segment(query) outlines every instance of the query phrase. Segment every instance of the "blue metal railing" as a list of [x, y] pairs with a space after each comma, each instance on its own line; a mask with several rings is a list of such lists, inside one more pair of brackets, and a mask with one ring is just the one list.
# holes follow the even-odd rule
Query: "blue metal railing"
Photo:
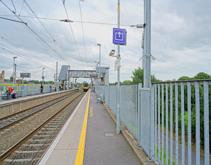
[[[184, 81], [152, 83], [151, 89], [149, 89], [150, 109], [141, 108], [143, 101], [145, 102], [145, 93], [142, 95], [138, 92], [142, 89], [140, 85], [121, 85], [120, 90], [121, 99], [120, 104], [120, 112], [121, 122], [123, 123], [139, 142], [140, 146], [142, 141], [147, 143], [148, 151], [143, 148], [148, 155], [150, 157], [160, 164], [179, 164], [186, 165], [184, 164], [192, 165], [197, 164], [210, 165], [210, 136], [211, 98], [211, 80], [192, 80], [190, 81]], [[117, 86], [98, 86], [96, 89], [97, 94], [102, 97], [111, 110], [116, 114]], [[145, 122], [144, 124], [140, 122], [141, 118]], [[143, 114], [147, 116], [138, 117]], [[146, 130], [145, 126], [150, 128]], [[144, 137], [145, 135], [150, 137]]]

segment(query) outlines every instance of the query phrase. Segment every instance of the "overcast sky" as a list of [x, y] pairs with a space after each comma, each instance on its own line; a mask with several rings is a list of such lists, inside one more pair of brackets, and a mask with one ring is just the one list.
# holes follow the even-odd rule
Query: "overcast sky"
[[[67, 18], [62, 0], [26, 0], [29, 6], [21, 0], [13, 0], [14, 6], [10, 0], [2, 0], [0, 3], [0, 17], [21, 21], [1, 2], [3, 2], [23, 20], [27, 25], [2, 19], [0, 19], [0, 71], [5, 70], [7, 79], [12, 75], [13, 56], [18, 56], [10, 52], [13, 52], [24, 57], [19, 56], [16, 60], [18, 73], [23, 72], [30, 72], [33, 79], [41, 80], [42, 68], [45, 67], [45, 75], [48, 80], [52, 80], [55, 72], [56, 61], [59, 61], [59, 72], [62, 65], [70, 65], [72, 69], [93, 69], [95, 65], [94, 61], [99, 61], [99, 48], [96, 43], [102, 44], [101, 65], [110, 67], [110, 82], [117, 82], [117, 72], [114, 71], [114, 58], [108, 56], [109, 52], [113, 49], [117, 50], [117, 46], [112, 43], [112, 29], [117, 26], [117, 0], [84, 0], [84, 2], [80, 2], [82, 15], [85, 43], [84, 43], [79, 4], [79, 0], [66, 0], [65, 5], [71, 22], [72, 32], [68, 23], [61, 22], [58, 20]], [[193, 77], [199, 72], [203, 72], [211, 74], [211, 12], [210, 8], [211, 4], [211, 0], [179, 0], [175, 1], [171, 0], [152, 0], [152, 28], [151, 36], [152, 42], [151, 51], [156, 60], [152, 62], [152, 72], [158, 79], [165, 80], [170, 80], [177, 79], [182, 76], [188, 76]], [[143, 24], [143, 0], [121, 0], [120, 9], [121, 28], [127, 29], [127, 46], [121, 46], [121, 66], [120, 77], [121, 81], [127, 80], [131, 80], [132, 71], [142, 66], [142, 62], [138, 60], [142, 55], [141, 41], [142, 33], [142, 29], [133, 28], [128, 25]], [[27, 18], [35, 16], [30, 9], [31, 8], [38, 18], [50, 18], [54, 20], [40, 19], [42, 25], [37, 18]], [[85, 23], [87, 22], [96, 22], [94, 23]], [[105, 24], [96, 24], [98, 23], [107, 23]]]

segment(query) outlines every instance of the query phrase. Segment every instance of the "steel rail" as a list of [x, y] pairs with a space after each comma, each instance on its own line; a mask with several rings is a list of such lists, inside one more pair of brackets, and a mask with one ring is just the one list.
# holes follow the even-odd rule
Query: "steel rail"
[[[4, 126], [0, 128], [0, 132], [3, 130], [7, 129], [7, 128], [12, 126], [13, 125], [14, 125], [22, 120], [23, 120], [32, 116], [40, 112], [41, 111], [42, 111], [51, 106], [59, 102], [60, 101], [56, 102], [55, 102], [51, 104], [46, 107], [42, 108], [39, 110], [30, 114], [19, 119]], [[63, 96], [64, 99], [77, 93], [79, 93], [77, 92], [79, 91], [75, 92], [65, 96], [64, 98]], [[57, 99], [58, 101], [58, 98]]]
[[[36, 108], [40, 106], [44, 105], [50, 102], [58, 99], [59, 98], [54, 98], [56, 99], [53, 99], [49, 101], [39, 104], [34, 106], [20, 111], [6, 116], [5, 117], [1, 117], [0, 120], [1, 122], [1, 120], [5, 120], [11, 117], [19, 114], [27, 111], [31, 109]], [[68, 95], [72, 93], [70, 93], [64, 96], [61, 97], [64, 97]]]
[[85, 92], [81, 92], [81, 94], [77, 96], [73, 99], [66, 105], [62, 108], [56, 112], [52, 116], [47, 119], [33, 130], [24, 137], [18, 141], [18, 142], [13, 145], [3, 153], [0, 156], [0, 165], [4, 164], [3, 163], [3, 160], [8, 156], [17, 148], [32, 136], [37, 132], [35, 131], [37, 131], [50, 121], [52, 119], [58, 115], [58, 114], [64, 110], [71, 104], [79, 97], [82, 96], [80, 95], [84, 93]]

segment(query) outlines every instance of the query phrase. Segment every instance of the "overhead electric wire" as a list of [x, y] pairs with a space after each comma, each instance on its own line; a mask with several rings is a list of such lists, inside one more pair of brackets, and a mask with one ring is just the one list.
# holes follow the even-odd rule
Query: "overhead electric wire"
[[[38, 64], [38, 63], [31, 60], [27, 58], [22, 55], [20, 55], [16, 53], [10, 51], [4, 48], [0, 47], [0, 49], [1, 49], [8, 52], [21, 57], [36, 64], [36, 65], [45, 66], [45, 65]], [[6, 47], [8, 46], [3, 45]]]
[[21, 18], [14, 13], [13, 12], [2, 0], [0, 0], [4, 5], [4, 6], [10, 10], [19, 20], [23, 22], [27, 27], [28, 28], [39, 38], [51, 49], [58, 55], [68, 64], [59, 53], [52, 48], [46, 41], [42, 38], [31, 28], [25, 23], [23, 21]]
[[[87, 56], [86, 45], [84, 32], [83, 23], [81, 23], [82, 27], [83, 37], [84, 45], [86, 58], [86, 64], [87, 62]], [[79, 6], [80, 10], [81, 22], [83, 22], [82, 16], [81, 7], [80, 0], [79, 1]]]
[[[59, 45], [52, 35], [51, 34], [40, 20], [32, 9], [26, 1], [25, 2], [25, 3], [34, 15], [38, 20], [40, 23], [44, 28], [45, 29], [52, 39], [62, 51], [66, 56], [68, 61], [68, 57], [63, 50]], [[74, 64], [73, 65], [74, 67]]]
[[[38, 55], [33, 54], [30, 52], [21, 48], [21, 47], [17, 45], [5, 38], [1, 36], [0, 37], [3, 39], [1, 40], [5, 40], [11, 44], [17, 47], [22, 49], [23, 50], [27, 52], [33, 56], [35, 56], [40, 60], [41, 60], [40, 57], [36, 56]], [[49, 64], [47, 65], [52, 65], [50, 63], [46, 62], [47, 63]]]
[[11, 0], [12, 3], [15, 10], [14, 14], [15, 12], [16, 14], [16, 10], [15, 6], [13, 2], [13, 0]]
[[[110, 23], [96, 22], [91, 22], [83, 21], [71, 20], [71, 21], [79, 23], [85, 23], [92, 24], [96, 24], [109, 25], [116, 26], [118, 25], [114, 23]], [[55, 21], [59, 21], [62, 19], [52, 18], [38, 17], [40, 19], [50, 20]], [[20, 17], [31, 18], [35, 18], [37, 17], [27, 16], [21, 16]], [[120, 26], [129, 26], [129, 27], [132, 25], [120, 24]], [[1, 16], [14, 16], [12, 15], [0, 15]]]
[[[0, 45], [3, 45], [3, 49], [5, 47], [11, 50], [17, 54], [18, 54], [22, 57], [26, 59], [31, 61], [32, 63], [32, 61], [36, 63], [40, 63], [36, 61], [28, 58], [26, 57], [24, 56], [26, 55], [21, 54], [23, 53], [18, 52], [7, 46], [0, 43]], [[50, 69], [50, 68], [53, 69], [55, 68], [52, 68], [46, 65], [42, 64], [42, 66], [44, 66]]]
[[22, 6], [20, 11], [19, 15], [19, 17], [21, 13], [24, 5], [25, 0], [23, 0]]
[[[80, 60], [82, 64], [84, 69], [84, 66], [82, 62], [80, 54], [77, 43], [76, 42], [76, 41], [73, 31], [72, 27], [70, 23], [71, 22], [69, 22], [69, 26], [71, 30], [74, 40], [76, 46], [80, 59]], [[65, 0], [63, 0], [63, 5], [68, 19], [69, 21], [69, 18], [65, 5]]]

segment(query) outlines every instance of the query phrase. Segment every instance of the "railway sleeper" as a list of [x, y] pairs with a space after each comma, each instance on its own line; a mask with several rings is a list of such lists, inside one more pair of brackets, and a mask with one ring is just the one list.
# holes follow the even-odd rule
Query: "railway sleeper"
[[[72, 99], [76, 97], [71, 96], [73, 97], [66, 98], [60, 102], [56, 103], [56, 104], [49, 107], [43, 111], [39, 112], [27, 119], [24, 119], [14, 126], [13, 126], [8, 129], [4, 130], [4, 132], [1, 132], [0, 135], [1, 142], [0, 143], [0, 150], [2, 154], [2, 151], [6, 150], [27, 134], [52, 115], [59, 111], [60, 109], [65, 107], [70, 101]], [[50, 124], [54, 124], [58, 126], [53, 127], [48, 127], [48, 129], [56, 129], [56, 127], [58, 127], [59, 129], [61, 123], [63, 122], [55, 121], [54, 122]], [[45, 135], [41, 134], [43, 135], [38, 135], [40, 139], [41, 138], [46, 138], [46, 136], [49, 137], [49, 135]], [[20, 118], [20, 115], [17, 116]], [[43, 107], [45, 106], [40, 106]], [[59, 122], [59, 127], [58, 125]]]
[[39, 160], [38, 158], [36, 159], [31, 160], [33, 159], [14, 159], [16, 160], [10, 159], [6, 159], [4, 160], [5, 164], [5, 165], [9, 164], [7, 165], [11, 164], [12, 161], [15, 165], [24, 165], [33, 164]]

